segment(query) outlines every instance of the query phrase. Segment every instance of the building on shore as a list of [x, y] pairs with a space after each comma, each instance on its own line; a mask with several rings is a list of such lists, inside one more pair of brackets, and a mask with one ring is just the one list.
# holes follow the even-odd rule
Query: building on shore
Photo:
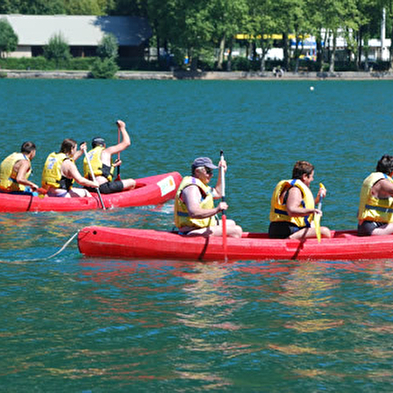
[[16, 51], [5, 55], [9, 57], [33, 57], [42, 55], [44, 47], [54, 35], [61, 34], [69, 46], [71, 54], [75, 57], [82, 57], [95, 56], [97, 47], [105, 34], [113, 34], [118, 41], [120, 58], [143, 57], [145, 50], [148, 46], [148, 42], [152, 35], [151, 29], [146, 19], [138, 17], [114, 16], [92, 16], [46, 15], [0, 15], [0, 18], [5, 18], [18, 36], [18, 46]]

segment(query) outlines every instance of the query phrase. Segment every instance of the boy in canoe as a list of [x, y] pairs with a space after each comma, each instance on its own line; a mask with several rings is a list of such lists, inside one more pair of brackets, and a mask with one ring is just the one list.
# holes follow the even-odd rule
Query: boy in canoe
[[72, 139], [65, 139], [62, 143], [59, 153], [53, 152], [47, 157], [42, 174], [42, 187], [47, 190], [48, 196], [59, 197], [86, 197], [91, 195], [87, 190], [79, 188], [72, 188], [74, 181], [83, 186], [94, 188], [98, 188], [98, 183], [84, 178], [80, 173], [74, 162], [83, 154], [82, 150], [86, 148], [86, 143], [81, 144], [81, 150], [77, 151], [77, 142]]
[[32, 171], [31, 160], [36, 156], [36, 147], [33, 142], [27, 141], [22, 144], [20, 153], [15, 152], [4, 159], [0, 166], [0, 190], [3, 191], [13, 193], [29, 193], [38, 189], [38, 185], [28, 180], [29, 177]]
[[[211, 159], [207, 157], [201, 157], [194, 160], [191, 167], [191, 176], [184, 177], [177, 191], [175, 199], [174, 216], [175, 224], [178, 229], [180, 234], [192, 236], [199, 235], [206, 236], [222, 236], [222, 221], [218, 219], [217, 214], [229, 208], [226, 202], [220, 202], [217, 207], [214, 207], [214, 199], [221, 198], [221, 173], [219, 174], [216, 186], [212, 188], [208, 185], [213, 175], [213, 169], [219, 168], [213, 164]], [[227, 236], [239, 238], [242, 236], [242, 228], [236, 224], [233, 220], [226, 220], [227, 232]], [[219, 164], [226, 171], [227, 168], [225, 160], [221, 160]]]
[[[135, 188], [136, 183], [134, 179], [113, 179], [114, 168], [120, 166], [121, 162], [119, 158], [112, 165], [112, 155], [119, 154], [131, 145], [131, 141], [124, 122], [119, 119], [117, 122], [119, 138], [122, 133], [122, 141], [117, 144], [113, 146], [107, 147], [104, 139], [100, 137], [97, 137], [92, 140], [92, 149], [87, 154], [89, 158], [96, 180], [99, 184], [99, 189], [102, 194], [108, 194], [120, 192], [124, 190], [129, 190]], [[84, 177], [90, 179], [92, 178], [87, 160], [85, 156], [84, 163]]]
[[363, 182], [360, 195], [360, 203], [358, 213], [358, 236], [383, 235], [388, 235], [393, 233], [393, 181], [392, 177], [393, 173], [393, 156], [387, 155], [383, 155], [377, 164], [376, 171], [370, 174]]
[[[315, 204], [326, 195], [326, 189], [320, 188], [315, 202], [310, 188], [310, 184], [314, 179], [314, 166], [306, 161], [297, 161], [294, 166], [291, 180], [282, 180], [276, 186], [271, 201], [269, 237], [283, 239], [287, 238], [296, 239], [313, 238], [317, 237], [315, 228], [311, 226], [314, 214], [323, 214], [320, 210], [315, 208]], [[321, 227], [321, 236], [330, 238], [331, 234], [329, 228], [325, 227]]]

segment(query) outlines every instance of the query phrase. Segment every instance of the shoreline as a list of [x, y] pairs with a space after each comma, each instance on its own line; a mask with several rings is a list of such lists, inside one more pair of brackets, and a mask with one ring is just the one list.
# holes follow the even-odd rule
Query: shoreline
[[[393, 72], [337, 72], [333, 73], [325, 72], [313, 72], [301, 71], [297, 73], [291, 72], [284, 73], [281, 77], [277, 77], [270, 71], [262, 72], [246, 72], [242, 71], [228, 72], [223, 72], [211, 71], [207, 72], [199, 71], [195, 72], [185, 71], [120, 71], [116, 73], [115, 78], [119, 80], [393, 80]], [[51, 71], [29, 70], [14, 70], [0, 69], [0, 73], [5, 74], [5, 78], [12, 79], [91, 79], [90, 71]]]

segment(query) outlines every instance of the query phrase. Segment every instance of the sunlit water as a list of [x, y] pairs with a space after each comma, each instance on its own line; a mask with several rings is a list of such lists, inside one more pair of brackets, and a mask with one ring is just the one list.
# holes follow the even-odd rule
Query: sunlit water
[[[0, 390], [8, 392], [53, 391], [75, 392], [158, 391], [162, 392], [229, 391], [243, 392], [392, 391], [393, 331], [392, 294], [393, 261], [343, 262], [295, 262], [291, 261], [212, 263], [173, 261], [132, 261], [84, 258], [79, 254], [75, 240], [61, 253], [51, 258], [73, 234], [86, 225], [172, 229], [173, 201], [164, 205], [93, 212], [0, 214], [0, 342], [2, 353], [0, 360]], [[84, 81], [0, 80], [0, 159], [18, 149], [24, 140], [33, 140], [39, 149], [33, 163], [33, 180], [39, 183], [44, 160], [50, 152], [58, 149], [63, 138], [70, 137], [80, 142], [101, 135], [110, 143], [118, 141], [115, 121], [119, 118], [126, 121], [134, 145], [122, 154], [122, 177], [140, 177], [177, 170], [185, 176], [194, 157], [208, 155], [218, 162], [220, 149], [224, 151], [229, 167], [227, 178], [228, 215], [249, 231], [267, 231], [270, 195], [277, 181], [290, 177], [293, 164], [298, 159], [308, 160], [316, 166], [313, 192], [323, 182], [329, 191], [323, 205], [323, 223], [335, 229], [355, 229], [360, 184], [382, 155], [391, 152], [393, 81], [348, 82], [338, 81], [305, 82], [137, 81]]]

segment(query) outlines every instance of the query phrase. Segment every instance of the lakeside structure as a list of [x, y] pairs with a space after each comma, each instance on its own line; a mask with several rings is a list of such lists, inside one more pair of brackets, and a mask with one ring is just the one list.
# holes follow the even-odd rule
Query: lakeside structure
[[57, 15], [0, 15], [0, 19], [6, 19], [17, 35], [19, 41], [16, 51], [9, 53], [6, 57], [34, 57], [42, 55], [44, 47], [54, 35], [61, 34], [69, 46], [73, 57], [84, 57], [95, 56], [97, 47], [105, 34], [113, 34], [118, 41], [120, 58], [135, 57], [143, 57], [149, 41], [152, 35], [152, 31], [146, 18], [122, 16], [91, 16]]

